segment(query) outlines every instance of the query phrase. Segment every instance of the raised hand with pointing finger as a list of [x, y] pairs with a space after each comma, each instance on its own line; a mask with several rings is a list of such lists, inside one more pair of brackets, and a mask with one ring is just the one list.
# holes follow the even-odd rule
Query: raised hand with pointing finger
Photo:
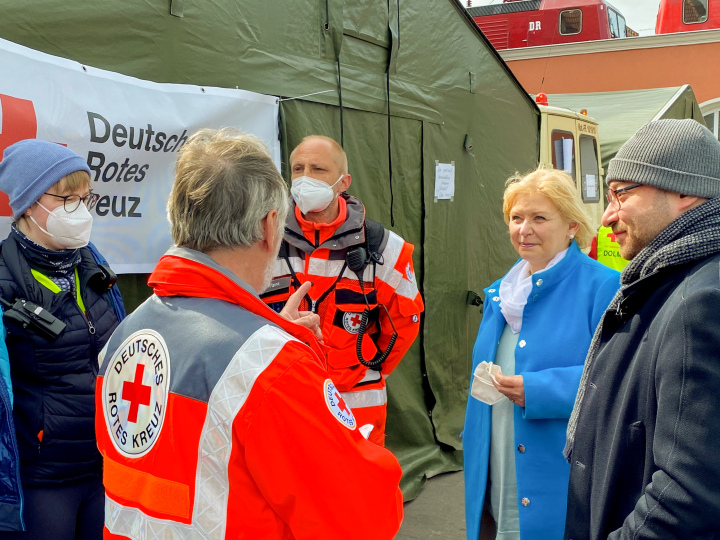
[[313, 284], [310, 282], [304, 282], [298, 289], [298, 290], [289, 297], [284, 307], [279, 314], [283, 317], [291, 321], [312, 331], [319, 343], [323, 341], [322, 334], [320, 328], [320, 317], [316, 314], [310, 311], [299, 311], [298, 309], [302, 300], [309, 291]]

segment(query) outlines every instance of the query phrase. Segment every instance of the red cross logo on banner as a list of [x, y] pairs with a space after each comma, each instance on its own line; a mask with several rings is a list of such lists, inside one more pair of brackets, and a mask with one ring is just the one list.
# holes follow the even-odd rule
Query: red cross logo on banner
[[607, 234], [607, 237], [611, 239], [612, 242], [616, 242], [616, 238], [614, 233], [611, 232]]
[[[2, 123], [0, 127], [0, 160], [4, 151], [8, 146], [25, 139], [32, 139], [37, 137], [37, 121], [34, 106], [32, 101], [21, 99], [6, 95], [0, 94], [0, 106], [2, 109]], [[9, 205], [9, 197], [5, 194], [0, 192], [0, 215], [5, 216], [12, 216], [12, 211]]]
[[140, 405], [150, 406], [151, 391], [151, 387], [142, 384], [142, 382], [145, 366], [139, 363], [136, 368], [135, 378], [133, 382], [127, 381], [123, 382], [122, 399], [130, 402], [130, 408], [128, 414], [128, 422], [136, 423]]

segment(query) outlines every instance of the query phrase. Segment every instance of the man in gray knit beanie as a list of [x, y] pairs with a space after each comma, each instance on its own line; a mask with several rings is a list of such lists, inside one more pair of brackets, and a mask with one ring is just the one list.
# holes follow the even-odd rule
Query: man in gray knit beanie
[[610, 163], [607, 174], [608, 205], [601, 222], [612, 229], [624, 258], [632, 260], [620, 276], [622, 285], [597, 328], [588, 356], [568, 431], [565, 453], [571, 466], [565, 539], [720, 538], [720, 386], [720, 163], [720, 142], [709, 130], [694, 120], [659, 120], [645, 125], [624, 145]]

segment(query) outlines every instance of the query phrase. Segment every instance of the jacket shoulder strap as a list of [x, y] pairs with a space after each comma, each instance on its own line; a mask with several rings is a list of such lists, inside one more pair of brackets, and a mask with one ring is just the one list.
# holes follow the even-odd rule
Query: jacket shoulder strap
[[379, 222], [369, 219], [365, 219], [365, 227], [366, 241], [369, 253], [374, 253], [381, 254], [385, 247], [389, 236], [389, 231]]

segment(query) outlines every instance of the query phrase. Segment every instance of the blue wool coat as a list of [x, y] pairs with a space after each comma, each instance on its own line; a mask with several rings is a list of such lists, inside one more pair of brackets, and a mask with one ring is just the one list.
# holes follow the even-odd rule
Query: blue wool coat
[[0, 362], [0, 502], [0, 531], [21, 531], [25, 529], [22, 514], [23, 496], [19, 469], [20, 465], [12, 409], [12, 401], [9, 358], [5, 342], [5, 331], [1, 316], [0, 318]]
[[[565, 524], [569, 467], [562, 454], [565, 443], [567, 422], [572, 411], [587, 352], [598, 322], [619, 287], [619, 273], [588, 258], [573, 241], [566, 256], [549, 270], [533, 275], [533, 283], [523, 315], [523, 322], [515, 352], [515, 373], [523, 375], [526, 407], [514, 407], [514, 447], [521, 537], [525, 540], [562, 538]], [[475, 540], [479, 539], [481, 517], [488, 477], [491, 428], [491, 407], [469, 396], [464, 433], [464, 450], [467, 538]], [[506, 322], [500, 310], [499, 279], [485, 290], [484, 314], [473, 351], [473, 372], [481, 361], [494, 361], [499, 340]]]

